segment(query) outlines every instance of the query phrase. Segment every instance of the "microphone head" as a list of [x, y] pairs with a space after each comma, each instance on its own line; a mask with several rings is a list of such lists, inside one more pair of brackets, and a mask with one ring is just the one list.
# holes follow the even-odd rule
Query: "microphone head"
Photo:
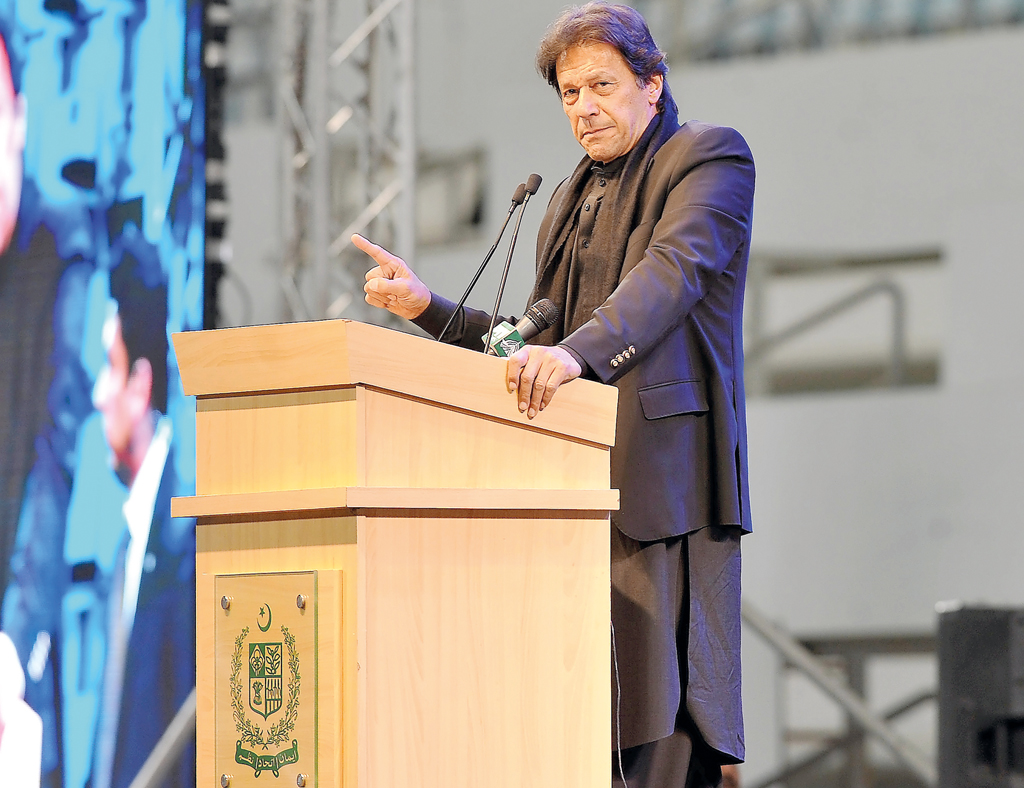
[[529, 176], [525, 188], [526, 192], [531, 195], [536, 194], [541, 184], [542, 180], [541, 176], [535, 173]]
[[560, 311], [556, 305], [548, 299], [542, 299], [528, 308], [524, 317], [516, 326], [524, 340], [530, 339], [555, 323], [560, 318]]
[[538, 326], [543, 330], [552, 325], [557, 321], [560, 315], [560, 310], [551, 300], [545, 298], [537, 302], [530, 307], [527, 312]]
[[512, 202], [513, 206], [517, 206], [523, 203], [526, 197], [527, 191], [527, 186], [521, 182], [517, 188], [512, 198]]

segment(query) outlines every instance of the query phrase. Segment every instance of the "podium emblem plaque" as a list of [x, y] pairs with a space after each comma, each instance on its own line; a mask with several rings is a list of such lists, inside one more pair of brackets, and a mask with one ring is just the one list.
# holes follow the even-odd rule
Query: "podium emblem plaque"
[[284, 780], [280, 785], [316, 785], [317, 625], [317, 572], [221, 575], [214, 578], [218, 611], [215, 638], [217, 674], [215, 707], [216, 765], [218, 775], [229, 775], [231, 786], [261, 786]]

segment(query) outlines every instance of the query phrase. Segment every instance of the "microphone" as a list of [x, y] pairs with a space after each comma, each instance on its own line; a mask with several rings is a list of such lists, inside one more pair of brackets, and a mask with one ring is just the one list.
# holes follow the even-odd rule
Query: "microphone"
[[515, 326], [511, 326], [506, 320], [494, 327], [491, 348], [495, 355], [503, 357], [510, 356], [524, 346], [527, 341], [555, 323], [560, 318], [560, 312], [557, 306], [548, 299], [542, 299], [531, 306]]
[[485, 354], [490, 354], [496, 352], [493, 346], [493, 335], [496, 318], [507, 279], [514, 250], [519, 230], [526, 206], [531, 196], [536, 193], [542, 182], [541, 176], [535, 173], [530, 175], [524, 187], [526, 192], [511, 240], [493, 311], [491, 317], [485, 343]]
[[542, 182], [541, 176], [535, 173], [529, 176], [526, 184], [525, 185], [525, 190], [528, 195], [536, 194]]
[[436, 341], [441, 341], [445, 334], [451, 326], [455, 318], [461, 311], [466, 301], [496, 249], [515, 209], [527, 199], [527, 185], [522, 183], [515, 190], [510, 207], [493, 244], [475, 274], [465, 292], [457, 304], [444, 327], [438, 336]]

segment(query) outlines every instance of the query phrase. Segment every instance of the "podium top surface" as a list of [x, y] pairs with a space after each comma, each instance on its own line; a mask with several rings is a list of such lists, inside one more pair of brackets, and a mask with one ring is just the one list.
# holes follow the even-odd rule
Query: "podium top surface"
[[505, 387], [506, 360], [372, 325], [345, 320], [328, 320], [311, 322], [268, 325], [173, 334], [173, 341], [185, 394], [202, 398], [297, 390], [326, 389], [364, 385], [567, 436], [607, 446], [614, 445], [617, 391], [614, 387], [578, 379], [562, 386], [549, 406], [532, 420], [519, 412], [516, 399]]

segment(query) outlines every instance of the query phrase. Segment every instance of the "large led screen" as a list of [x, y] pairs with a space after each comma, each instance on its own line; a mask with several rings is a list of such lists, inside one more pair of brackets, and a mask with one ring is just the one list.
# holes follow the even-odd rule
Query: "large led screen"
[[[0, 248], [0, 592], [3, 598], [0, 626], [15, 647], [25, 681], [24, 698], [42, 719], [41, 778], [43, 786], [106, 788], [128, 786], [194, 685], [194, 521], [170, 518], [170, 497], [194, 493], [194, 404], [183, 396], [169, 336], [174, 332], [201, 328], [204, 249], [204, 89], [201, 72], [202, 4], [188, 0], [0, 0]], [[188, 747], [167, 784], [194, 785], [193, 752]], [[17, 681], [8, 663], [0, 683]]]

